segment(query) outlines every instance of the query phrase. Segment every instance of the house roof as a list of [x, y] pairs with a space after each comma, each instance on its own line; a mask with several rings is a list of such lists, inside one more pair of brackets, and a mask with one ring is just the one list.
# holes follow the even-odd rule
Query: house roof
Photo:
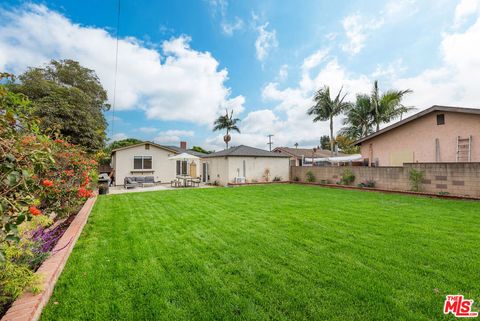
[[480, 115], [480, 109], [448, 106], [443, 106], [435, 105], [431, 107], [404, 119], [384, 128], [376, 132], [358, 140], [354, 143], [357, 145], [372, 138], [380, 135], [393, 129], [424, 116], [430, 113], [435, 112], [451, 112], [472, 114], [476, 114]]
[[152, 142], [146, 141], [144, 142], [143, 142], [127, 146], [115, 149], [111, 151], [111, 154], [118, 151], [140, 146], [148, 144], [152, 146], [154, 146], [158, 148], [163, 149], [170, 152], [174, 153], [178, 153], [179, 152], [169, 147], [160, 145]]
[[175, 150], [178, 153], [187, 153], [191, 155], [193, 155], [199, 157], [203, 157], [207, 155], [209, 155], [208, 154], [200, 152], [195, 151], [191, 149], [185, 149], [175, 146], [163, 146], [169, 149]]
[[290, 157], [286, 155], [280, 155], [280, 154], [252, 147], [243, 145], [238, 146], [234, 147], [210, 154], [204, 156], [204, 158], [221, 157], [235, 156], [254, 157]]
[[[324, 150], [318, 149], [313, 153], [313, 149], [303, 148], [280, 147], [279, 147], [276, 147], [273, 151], [273, 152], [278, 153], [284, 153], [291, 157], [296, 157], [300, 158], [305, 157], [312, 157], [312, 153], [314, 158], [323, 157], [330, 157], [331, 155], [331, 151], [329, 150]], [[343, 156], [346, 155], [340, 152], [339, 152], [334, 156]]]

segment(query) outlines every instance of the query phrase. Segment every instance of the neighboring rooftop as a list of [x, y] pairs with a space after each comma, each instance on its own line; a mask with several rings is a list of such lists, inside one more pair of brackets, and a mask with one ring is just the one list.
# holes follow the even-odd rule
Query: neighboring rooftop
[[174, 150], [178, 153], [186, 153], [199, 157], [203, 157], [207, 155], [209, 155], [208, 154], [200, 152], [190, 149], [186, 149], [175, 146], [163, 146], [166, 148]]
[[115, 149], [111, 151], [112, 154], [117, 151], [123, 150], [131, 148], [148, 144], [149, 145], [157, 147], [161, 149], [163, 149], [173, 153], [177, 153], [177, 151], [167, 146], [163, 146], [149, 141], [145, 141], [143, 142], [126, 146]]
[[[276, 147], [273, 151], [273, 152], [290, 156], [291, 157], [296, 157], [300, 158], [303, 157], [312, 157], [312, 153], [314, 158], [328, 157], [332, 156], [330, 150], [325, 150], [317, 149], [314, 153], [312, 148], [308, 149], [309, 148], [302, 148], [280, 147]], [[335, 156], [343, 156], [346, 155], [340, 152], [339, 152], [334, 155]]]
[[207, 154], [204, 158], [218, 157], [237, 156], [260, 157], [290, 157], [287, 155], [283, 155], [265, 150], [252, 147], [243, 145], [238, 146], [234, 147], [210, 154]]
[[475, 114], [480, 115], [480, 109], [474, 108], [470, 108], [447, 106], [443, 106], [435, 105], [431, 107], [415, 114], [409, 117], [397, 122], [378, 131], [365, 137], [360, 139], [355, 142], [355, 146], [365, 141], [382, 134], [395, 128], [424, 116], [430, 113], [435, 112], [453, 112], [460, 113]]

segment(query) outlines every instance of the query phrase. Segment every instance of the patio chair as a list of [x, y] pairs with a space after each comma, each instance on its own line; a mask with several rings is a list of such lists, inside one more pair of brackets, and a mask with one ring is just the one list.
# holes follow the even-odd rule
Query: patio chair
[[179, 187], [181, 183], [177, 178], [176, 178], [172, 180], [171, 183], [171, 187]]
[[195, 184], [198, 188], [199, 187], [201, 180], [198, 178], [193, 178], [195, 179], [191, 179], [190, 182], [192, 187], [195, 187]]

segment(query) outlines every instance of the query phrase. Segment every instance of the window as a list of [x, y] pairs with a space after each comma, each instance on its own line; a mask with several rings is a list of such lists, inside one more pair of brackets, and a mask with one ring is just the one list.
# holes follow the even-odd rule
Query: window
[[445, 124], [445, 115], [443, 114], [437, 114], [437, 125], [441, 125]]
[[152, 157], [150, 156], [134, 156], [134, 169], [140, 169], [138, 170], [147, 169], [152, 169]]
[[183, 161], [177, 160], [176, 165], [176, 174], [179, 175], [187, 175], [187, 161]]
[[145, 144], [145, 150], [149, 150], [150, 149], [150, 145], [149, 144]]

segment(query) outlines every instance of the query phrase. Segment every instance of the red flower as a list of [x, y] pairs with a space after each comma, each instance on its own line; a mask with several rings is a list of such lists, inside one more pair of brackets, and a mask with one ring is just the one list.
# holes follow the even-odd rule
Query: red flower
[[83, 187], [80, 187], [78, 191], [78, 195], [81, 197], [88, 198], [92, 196], [93, 194], [92, 190], [88, 190]]
[[30, 206], [29, 209], [30, 213], [35, 216], [42, 214], [41, 210], [40, 210], [35, 206]]
[[50, 180], [46, 179], [42, 181], [42, 185], [46, 187], [50, 187], [54, 185], [54, 183]]
[[55, 139], [54, 142], [59, 143], [63, 143], [64, 141], [60, 139]]

